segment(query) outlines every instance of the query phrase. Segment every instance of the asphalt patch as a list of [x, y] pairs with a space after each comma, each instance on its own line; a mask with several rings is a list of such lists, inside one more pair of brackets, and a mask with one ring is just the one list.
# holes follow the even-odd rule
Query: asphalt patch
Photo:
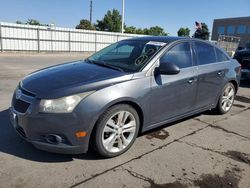
[[201, 175], [199, 180], [195, 180], [194, 183], [194, 185], [199, 187], [202, 188], [237, 188], [240, 186], [238, 185], [241, 177], [238, 173], [240, 170], [241, 169], [237, 170], [238, 171], [231, 169], [233, 170], [227, 170], [225, 171], [223, 176], [221, 176], [217, 174], [205, 174]]
[[245, 108], [246, 106], [238, 104], [233, 104], [233, 106], [241, 108]]
[[188, 186], [180, 183], [181, 182], [176, 181], [172, 183], [160, 184], [151, 183], [151, 186], [149, 187], [154, 188], [188, 188]]
[[235, 99], [237, 101], [245, 103], [250, 103], [250, 98], [242, 96], [236, 96]]
[[177, 181], [171, 183], [159, 184], [155, 183], [154, 180], [150, 179], [151, 178], [144, 177], [144, 176], [132, 171], [126, 169], [126, 170], [130, 175], [134, 177], [142, 180], [149, 183], [150, 184], [150, 188], [188, 188], [188, 186]]
[[250, 165], [250, 155], [236, 151], [229, 151], [225, 154], [228, 155], [233, 159], [237, 161], [245, 163], [249, 165]]
[[146, 138], [152, 140], [150, 139], [157, 138], [155, 139], [165, 140], [169, 135], [169, 133], [163, 129], [162, 130], [158, 130], [147, 134], [146, 137]]

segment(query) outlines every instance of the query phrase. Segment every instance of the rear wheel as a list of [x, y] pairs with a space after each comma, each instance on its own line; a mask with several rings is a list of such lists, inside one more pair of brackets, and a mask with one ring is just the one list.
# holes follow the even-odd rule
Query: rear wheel
[[137, 136], [139, 128], [139, 117], [135, 109], [128, 105], [124, 104], [120, 104], [112, 107], [105, 112], [100, 118], [97, 123], [96, 127], [95, 138], [95, 147], [98, 153], [105, 157], [114, 157], [119, 155], [127, 151], [131, 147], [135, 140]]
[[218, 114], [225, 114], [230, 111], [231, 108], [233, 104], [235, 96], [235, 88], [233, 84], [231, 83], [227, 83], [223, 89], [223, 90], [220, 97], [216, 108], [215, 109]]

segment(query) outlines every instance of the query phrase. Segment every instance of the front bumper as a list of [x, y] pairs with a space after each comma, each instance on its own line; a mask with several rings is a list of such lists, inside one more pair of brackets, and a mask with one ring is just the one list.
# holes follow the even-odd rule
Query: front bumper
[[[9, 110], [10, 114], [10, 119], [14, 128], [18, 132], [21, 137], [30, 142], [37, 148], [43, 150], [51, 152], [67, 154], [76, 154], [83, 153], [87, 152], [89, 143], [91, 126], [88, 124], [87, 126], [88, 119], [81, 116], [81, 112], [76, 112], [61, 114], [44, 114], [38, 112], [38, 108], [40, 100], [35, 98], [34, 96], [29, 96], [25, 93], [18, 91], [22, 94], [17, 99], [16, 92], [15, 93], [12, 100], [12, 106]], [[50, 135], [58, 135], [62, 139], [60, 142], [54, 143], [49, 142], [47, 138]], [[79, 138], [75, 136], [77, 131], [83, 131], [88, 133], [87, 136]]]

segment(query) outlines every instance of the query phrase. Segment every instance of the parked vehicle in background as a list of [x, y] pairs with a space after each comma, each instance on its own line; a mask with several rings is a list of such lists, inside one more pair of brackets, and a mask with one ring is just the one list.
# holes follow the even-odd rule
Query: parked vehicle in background
[[235, 59], [241, 64], [241, 74], [242, 72], [241, 79], [244, 80], [250, 80], [250, 49], [242, 49], [244, 50], [240, 50], [235, 53], [234, 58]]
[[85, 153], [90, 146], [95, 148], [98, 153], [105, 157], [113, 157], [122, 154], [132, 146], [139, 132], [144, 132], [163, 125], [204, 111], [213, 109], [220, 114], [224, 114], [230, 111], [239, 85], [240, 77], [240, 65], [236, 60], [232, 59], [223, 51], [216, 46], [208, 42], [189, 38], [167, 37], [143, 37], [120, 41], [94, 54], [86, 60], [58, 65], [37, 71], [24, 78], [17, 87], [14, 93], [10, 110], [11, 120], [14, 127], [21, 136], [38, 148], [43, 150], [60, 153]]

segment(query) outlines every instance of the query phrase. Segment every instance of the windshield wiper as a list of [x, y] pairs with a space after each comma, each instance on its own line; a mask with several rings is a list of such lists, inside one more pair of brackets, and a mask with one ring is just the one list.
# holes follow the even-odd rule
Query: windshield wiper
[[103, 61], [98, 61], [87, 59], [85, 60], [89, 62], [90, 62], [90, 63], [105, 67], [120, 71], [120, 72], [124, 72], [124, 70], [116, 66], [112, 65], [109, 64]]

